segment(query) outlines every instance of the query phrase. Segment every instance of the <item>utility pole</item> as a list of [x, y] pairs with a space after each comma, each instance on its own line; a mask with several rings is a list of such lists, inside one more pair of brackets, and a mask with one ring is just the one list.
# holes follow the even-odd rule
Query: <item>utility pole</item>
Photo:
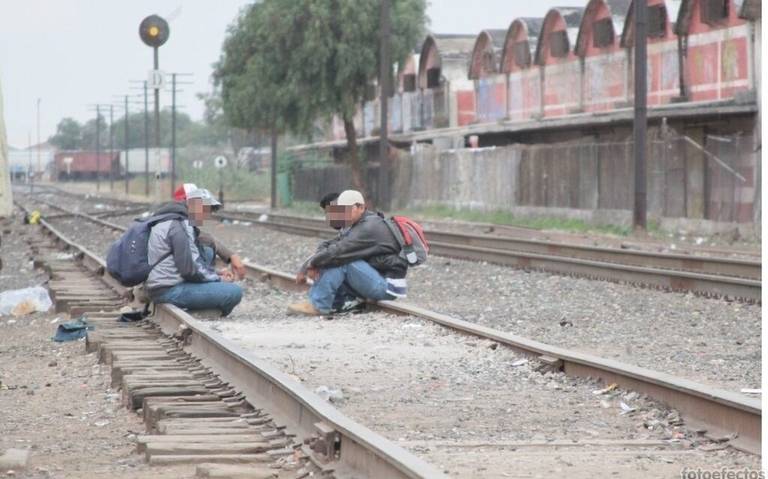
[[143, 81], [144, 103], [144, 135], [145, 157], [145, 196], [150, 197], [150, 185], [149, 162], [149, 121], [148, 98], [148, 88], [147, 81]]
[[379, 77], [380, 93], [380, 129], [379, 158], [378, 199], [377, 210], [386, 210], [390, 208], [390, 187], [391, 165], [389, 155], [388, 132], [388, 102], [391, 79], [391, 69], [389, 48], [391, 19], [390, 12], [390, 0], [381, 0], [380, 21], [380, 73]]
[[278, 137], [277, 128], [273, 125], [271, 133], [270, 153], [271, 157], [271, 189], [270, 208], [274, 210], [277, 206], [277, 151]]
[[32, 160], [32, 136], [31, 132], [28, 132], [28, 171], [27, 180], [29, 183], [30, 189], [30, 193], [34, 193], [34, 176]]
[[178, 88], [179, 85], [191, 85], [191, 82], [179, 81], [178, 76], [191, 76], [191, 73], [183, 73], [173, 72], [171, 75], [172, 99], [171, 118], [171, 196], [175, 190], [176, 175], [177, 169], [177, 137], [176, 133], [177, 113], [179, 106], [177, 102], [177, 93], [185, 91]]
[[37, 119], [37, 172], [42, 171], [41, 164], [41, 149], [40, 126], [40, 110], [41, 98], [37, 97], [37, 116], [36, 114]]
[[647, 222], [646, 161], [647, 107], [647, 0], [637, 0], [633, 1], [635, 34], [634, 43], [635, 50], [634, 65], [634, 124], [633, 122], [635, 191], [633, 218], [633, 224], [636, 230], [646, 230]]
[[[160, 135], [160, 103], [159, 96], [160, 90], [158, 84], [153, 87], [154, 93], [154, 114], [155, 140], [154, 145], [156, 149], [156, 155], [159, 160], [161, 142]], [[154, 70], [159, 72], [159, 48], [154, 46]], [[158, 160], [158, 169], [160, 163]], [[155, 181], [159, 182], [159, 178]], [[170, 193], [173, 193], [172, 189]]]
[[109, 137], [109, 154], [108, 158], [109, 172], [110, 188], [110, 192], [114, 191], [114, 178], [113, 165], [114, 145], [113, 122], [114, 119], [113, 115], [114, 109], [112, 104], [110, 104], [110, 114]]
[[100, 157], [101, 152], [100, 143], [100, 105], [96, 105], [96, 112], [97, 113], [96, 120], [96, 174], [97, 188], [97, 192], [100, 191], [100, 168], [101, 164]]
[[129, 174], [130, 170], [129, 165], [129, 151], [130, 147], [129, 142], [129, 107], [128, 102], [129, 96], [126, 94], [124, 97], [124, 110], [125, 114], [124, 119], [125, 123], [124, 128], [124, 136], [125, 158], [125, 169], [124, 173], [125, 181], [125, 195], [127, 196], [129, 192]]
[[176, 78], [177, 74], [172, 72], [172, 99], [171, 132], [171, 182], [170, 193], [172, 197], [175, 190], [176, 168]]

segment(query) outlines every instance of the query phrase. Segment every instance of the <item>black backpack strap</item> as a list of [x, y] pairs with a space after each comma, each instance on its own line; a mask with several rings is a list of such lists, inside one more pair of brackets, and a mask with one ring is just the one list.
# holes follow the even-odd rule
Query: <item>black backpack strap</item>
[[171, 251], [164, 255], [157, 261], [154, 264], [150, 265], [150, 271], [154, 269], [156, 266], [169, 257], [172, 256], [173, 252]]
[[[171, 221], [184, 219], [182, 216], [174, 213], [170, 213], [165, 215], [160, 215], [156, 220], [152, 219], [148, 219], [150, 228], [151, 228], [160, 223], [166, 221], [171, 220]], [[171, 250], [160, 258], [160, 259], [153, 264], [150, 265], [150, 272], [159, 264], [172, 255], [173, 251]]]

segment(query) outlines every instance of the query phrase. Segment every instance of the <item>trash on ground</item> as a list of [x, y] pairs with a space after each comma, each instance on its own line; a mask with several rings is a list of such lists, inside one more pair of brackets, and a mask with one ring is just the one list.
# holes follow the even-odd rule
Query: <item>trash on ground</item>
[[621, 415], [625, 415], [633, 412], [636, 411], [636, 407], [632, 407], [625, 403], [626, 402], [620, 401], [620, 406], [622, 410]]
[[342, 401], [344, 398], [343, 394], [341, 390], [335, 389], [331, 389], [327, 386], [319, 386], [314, 392], [323, 399], [331, 402], [335, 402]]
[[748, 394], [761, 395], [761, 389], [754, 389], [746, 388], [742, 388], [740, 392], [743, 394]]
[[47, 290], [39, 285], [35, 287], [4, 291], [0, 295], [0, 315], [5, 315], [22, 316], [36, 312], [45, 312], [53, 305]]
[[595, 395], [602, 395], [612, 391], [617, 388], [617, 385], [618, 384], [614, 383], [602, 389], [593, 391], [591, 392]]
[[78, 340], [86, 337], [88, 330], [93, 330], [94, 327], [86, 321], [85, 317], [82, 317], [75, 320], [63, 323], [58, 326], [56, 333], [52, 340], [58, 342], [65, 342]]

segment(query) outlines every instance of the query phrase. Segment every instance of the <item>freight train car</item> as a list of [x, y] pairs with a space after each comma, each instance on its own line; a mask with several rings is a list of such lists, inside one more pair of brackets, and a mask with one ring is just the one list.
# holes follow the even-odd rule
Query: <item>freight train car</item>
[[62, 151], [55, 154], [54, 161], [54, 175], [56, 179], [60, 181], [75, 180], [86, 180], [100, 178], [109, 178], [111, 173], [114, 178], [121, 176], [121, 170], [118, 151], [109, 152], [80, 151]]

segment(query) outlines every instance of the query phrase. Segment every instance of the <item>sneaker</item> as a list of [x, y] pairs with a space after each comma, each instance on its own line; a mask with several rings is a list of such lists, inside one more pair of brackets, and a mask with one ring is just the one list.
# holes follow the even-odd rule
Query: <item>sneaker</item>
[[323, 315], [308, 301], [299, 303], [295, 303], [288, 306], [288, 314], [294, 315], [318, 316]]
[[346, 302], [334, 311], [339, 314], [354, 313], [362, 312], [365, 308], [365, 301], [360, 299], [355, 298]]

